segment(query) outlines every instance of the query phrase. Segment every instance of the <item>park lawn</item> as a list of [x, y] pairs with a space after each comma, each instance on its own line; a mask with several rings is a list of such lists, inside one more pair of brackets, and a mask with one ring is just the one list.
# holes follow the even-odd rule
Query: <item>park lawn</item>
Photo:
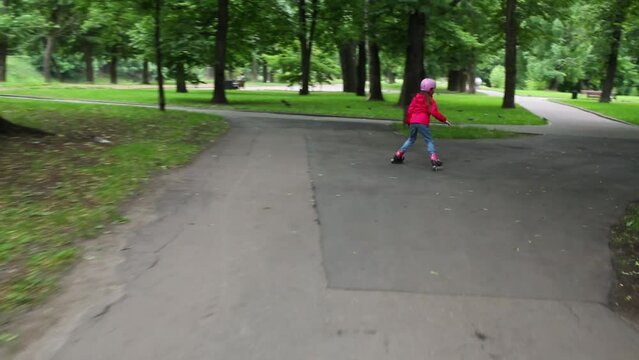
[[562, 100], [561, 102], [572, 105], [592, 111], [634, 124], [639, 125], [639, 102], [634, 102], [634, 97], [628, 97], [617, 102], [605, 103], [601, 103], [595, 100], [580, 99], [574, 100]]
[[[99, 105], [83, 105], [24, 100], [0, 99], [0, 116], [17, 124], [41, 129], [56, 135], [43, 137], [0, 137], [0, 236], [0, 324], [4, 324], [15, 312], [39, 301], [54, 290], [60, 274], [72, 264], [80, 252], [79, 240], [97, 235], [110, 223], [126, 221], [119, 213], [118, 206], [155, 172], [186, 163], [227, 129], [227, 125], [220, 117], [205, 114], [170, 111], [162, 113], [157, 110]], [[96, 136], [109, 140], [113, 144], [101, 144], [95, 141]]]
[[[563, 92], [547, 90], [526, 90], [516, 89], [516, 96], [525, 96], [540, 97], [549, 98], [566, 99], [570, 99], [572, 95], [570, 92]], [[500, 92], [504, 93], [504, 89], [498, 88], [482, 87], [482, 89]]]
[[[431, 126], [431, 133], [435, 139], [484, 139], [488, 138], [492, 139], [507, 138], [518, 136], [523, 136], [523, 135], [511, 132], [499, 130], [483, 128], [463, 127], [433, 126]], [[406, 137], [408, 136], [408, 127], [400, 123], [393, 124], [395, 131]]]
[[[262, 91], [228, 90], [226, 94], [230, 104], [213, 106], [210, 102], [212, 95], [211, 90], [193, 90], [183, 95], [172, 91], [167, 92], [167, 105], [273, 112], [324, 115], [380, 119], [402, 120], [402, 110], [396, 105], [400, 94], [384, 94], [386, 102], [369, 102], [366, 98], [339, 92], [315, 92], [308, 96], [301, 96], [294, 92], [286, 91]], [[515, 109], [501, 109], [501, 98], [478, 95], [451, 93], [441, 93], [436, 95], [440, 109], [452, 122], [462, 124], [538, 125], [545, 124], [544, 120], [519, 107]], [[11, 94], [76, 99], [85, 99], [134, 103], [153, 104], [157, 102], [156, 90], [146, 89], [115, 89], [90, 87], [86, 88], [54, 87], [31, 87], [0, 89], [0, 94]]]

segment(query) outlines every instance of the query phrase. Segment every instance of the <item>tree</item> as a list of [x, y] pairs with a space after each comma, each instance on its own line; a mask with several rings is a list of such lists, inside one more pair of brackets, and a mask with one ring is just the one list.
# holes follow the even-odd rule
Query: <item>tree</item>
[[46, 82], [52, 82], [52, 61], [54, 51], [57, 44], [57, 40], [67, 32], [74, 24], [75, 19], [73, 9], [73, 0], [34, 0], [29, 2], [32, 11], [38, 12], [44, 20], [41, 28], [45, 31], [43, 35], [45, 42], [45, 46], [43, 56], [42, 68], [44, 77]]
[[402, 89], [400, 99], [400, 105], [406, 110], [412, 98], [419, 90], [419, 82], [425, 77], [424, 64], [424, 40], [426, 24], [426, 14], [419, 9], [415, 9], [408, 15], [408, 44], [406, 48], [406, 54]]
[[[299, 94], [302, 95], [308, 95], [311, 69], [311, 60], [313, 43], [315, 35], [319, 10], [319, 0], [311, 0], [310, 19], [306, 7], [306, 0], [297, 0], [298, 6], [298, 17], [299, 21], [298, 26], [298, 39], [300, 44], [301, 58], [302, 84]], [[310, 20], [310, 28], [308, 23]]]
[[214, 91], [212, 103], [217, 104], [227, 104], [228, 102], [225, 95], [225, 81], [224, 74], [226, 59], [228, 25], [229, 17], [228, 19], [229, 1], [227, 0], [218, 0], [218, 20], [215, 44], [215, 66], [214, 64], [215, 78]]
[[359, 96], [366, 96], [366, 75], [367, 53], [366, 41], [367, 40], [363, 39], [358, 42], [358, 51], [357, 72], [356, 95]]
[[[7, 60], [9, 45], [9, 41], [8, 37], [4, 31], [0, 31], [0, 82], [6, 82], [7, 66]], [[0, 7], [2, 11], [0, 16], [4, 16], [8, 13], [9, 7], [9, 0], [2, 0]], [[8, 22], [8, 17], [2, 22]]]
[[369, 101], [384, 101], [381, 83], [381, 71], [380, 50], [378, 42], [379, 38], [377, 31], [377, 25], [380, 14], [380, 10], [376, 6], [375, 0], [368, 0], [369, 5], [368, 18], [369, 50], [369, 80], [370, 84], [369, 95]]
[[166, 103], [164, 91], [164, 82], [162, 70], [163, 56], [162, 51], [161, 30], [162, 8], [162, 0], [154, 0], [154, 43], [156, 51], [156, 55], [157, 75], [158, 85], [159, 107], [160, 111], [165, 111], [165, 107]]
[[505, 47], [505, 87], [502, 108], [515, 108], [515, 93], [517, 66], [517, 33], [516, 10], [517, 0], [506, 0], [505, 13], [506, 18], [505, 25], [505, 32], [506, 36]]
[[622, 36], [623, 26], [625, 19], [626, 13], [630, 5], [630, 0], [616, 0], [611, 4], [612, 10], [612, 22], [610, 25], [610, 48], [606, 63], [606, 74], [602, 88], [602, 93], [600, 98], [600, 102], [606, 103], [611, 101], [611, 95], [617, 70], [617, 66], [620, 46]]

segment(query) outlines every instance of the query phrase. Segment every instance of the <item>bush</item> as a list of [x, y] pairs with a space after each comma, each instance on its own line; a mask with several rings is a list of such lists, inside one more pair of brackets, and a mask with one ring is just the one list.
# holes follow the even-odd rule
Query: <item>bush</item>
[[530, 80], [526, 80], [526, 89], [531, 90], [545, 90], [546, 88], [546, 83], [542, 81]]
[[505, 69], [503, 66], [499, 65], [495, 67], [494, 67], [490, 74], [490, 82], [492, 87], [500, 88], [504, 88], [505, 82]]

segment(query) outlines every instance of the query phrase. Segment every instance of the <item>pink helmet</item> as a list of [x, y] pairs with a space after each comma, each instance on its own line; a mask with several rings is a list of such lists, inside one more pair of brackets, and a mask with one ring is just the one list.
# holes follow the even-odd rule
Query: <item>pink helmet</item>
[[420, 91], [429, 92], [434, 91], [436, 87], [436, 83], [435, 80], [428, 78], [421, 80], [420, 89]]

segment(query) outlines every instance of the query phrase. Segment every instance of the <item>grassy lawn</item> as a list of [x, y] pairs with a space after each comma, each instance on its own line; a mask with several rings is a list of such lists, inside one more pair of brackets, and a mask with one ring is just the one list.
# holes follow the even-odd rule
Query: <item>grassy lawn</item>
[[635, 204], [630, 206], [620, 224], [613, 228], [610, 246], [613, 254], [613, 264], [617, 277], [618, 283], [612, 288], [611, 299], [614, 308], [632, 317], [636, 320], [639, 320], [639, 204]]
[[[227, 129], [227, 125], [217, 116], [171, 111], [162, 114], [158, 110], [91, 105], [84, 105], [0, 99], [0, 116], [18, 124], [37, 128], [56, 134], [48, 137], [0, 137], [0, 246], [0, 324], [4, 323], [13, 312], [37, 302], [55, 289], [58, 276], [77, 258], [80, 251], [78, 240], [99, 234], [106, 225], [124, 220], [118, 212], [118, 205], [156, 171], [184, 164]], [[113, 144], [99, 144], [95, 136], [110, 140]]]
[[621, 120], [622, 120], [639, 125], [639, 102], [634, 102], [634, 97], [622, 97], [619, 101], [608, 103], [600, 103], [594, 99], [588, 100], [584, 99], [570, 100], [562, 100], [562, 102], [589, 110]]
[[[516, 95], [521, 96], [529, 96], [550, 98], [567, 99], [571, 98], [572, 94], [568, 92], [564, 92], [545, 90], [524, 90], [516, 89]], [[482, 89], [494, 91], [501, 92], [503, 93], [504, 89], [496, 88], [482, 87]]]
[[[458, 127], [436, 126], [431, 126], [431, 132], [435, 140], [440, 139], [480, 139], [489, 138], [493, 139], [498, 138], [508, 138], [520, 135], [518, 134], [506, 131], [481, 128]], [[394, 124], [394, 129], [401, 134], [407, 137], [409, 128], [400, 123]]]
[[[316, 92], [309, 96], [299, 96], [295, 92], [281, 91], [252, 91], [236, 90], [226, 91], [230, 104], [225, 106], [214, 106], [210, 104], [211, 90], [193, 90], [185, 95], [171, 91], [167, 92], [167, 101], [169, 105], [261, 111], [290, 113], [313, 114], [398, 120], [402, 119], [402, 111], [396, 104], [400, 94], [385, 94], [385, 102], [368, 102], [365, 97], [357, 97], [351, 94], [332, 92]], [[507, 110], [501, 109], [501, 99], [487, 96], [451, 93], [441, 93], [436, 96], [441, 111], [455, 123], [464, 124], [486, 124], [529, 125], [544, 124], [543, 120], [520, 108]], [[31, 87], [0, 89], [0, 93], [76, 99], [87, 99], [152, 104], [156, 102], [156, 90], [139, 89], [77, 88], [54, 87]]]

